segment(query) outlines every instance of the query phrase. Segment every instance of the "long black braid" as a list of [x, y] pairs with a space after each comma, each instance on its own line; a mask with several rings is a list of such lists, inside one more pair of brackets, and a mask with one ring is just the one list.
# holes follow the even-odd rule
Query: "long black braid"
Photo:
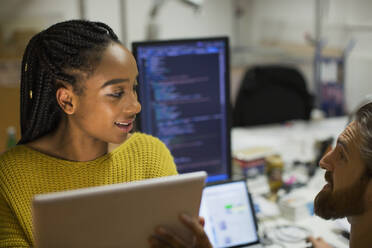
[[74, 90], [79, 93], [82, 89], [79, 83], [82, 74], [90, 76], [98, 64], [103, 50], [111, 42], [115, 42], [119, 43], [118, 38], [111, 28], [105, 24], [98, 22], [93, 22], [81, 20], [72, 20], [58, 23], [39, 33], [30, 40], [24, 54], [22, 62], [20, 111], [21, 127], [21, 139], [18, 144], [23, 144], [34, 140], [52, 131], [57, 127], [62, 115], [62, 111], [57, 102], [56, 97], [57, 88], [62, 87], [61, 81], [72, 85]]

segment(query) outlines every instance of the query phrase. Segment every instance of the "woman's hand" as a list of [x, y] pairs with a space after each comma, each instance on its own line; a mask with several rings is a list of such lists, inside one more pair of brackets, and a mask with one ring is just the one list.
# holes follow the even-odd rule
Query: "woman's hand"
[[172, 248], [213, 248], [204, 230], [204, 224], [205, 222], [203, 217], [196, 218], [192, 218], [189, 216], [182, 213], [179, 217], [180, 221], [189, 229], [191, 230], [194, 235], [193, 243], [187, 243], [169, 230], [167, 230], [161, 227], [156, 228], [155, 234], [149, 238], [149, 242], [152, 248], [159, 248], [163, 247]]
[[322, 239], [321, 237], [315, 238], [311, 236], [307, 238], [308, 242], [310, 242], [311, 243], [313, 248], [332, 248], [332, 246], [331, 246]]

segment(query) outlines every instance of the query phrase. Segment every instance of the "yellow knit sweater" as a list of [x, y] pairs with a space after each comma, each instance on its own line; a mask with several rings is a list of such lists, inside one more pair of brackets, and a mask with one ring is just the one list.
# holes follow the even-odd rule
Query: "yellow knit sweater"
[[177, 174], [173, 158], [164, 144], [158, 139], [148, 135], [138, 133], [134, 133], [128, 140], [111, 152], [92, 161], [82, 162], [67, 161], [46, 155], [23, 145], [18, 145], [0, 156], [0, 247], [29, 247], [34, 245], [32, 230], [31, 201], [34, 195], [43, 193], [52, 192], [132, 181]]

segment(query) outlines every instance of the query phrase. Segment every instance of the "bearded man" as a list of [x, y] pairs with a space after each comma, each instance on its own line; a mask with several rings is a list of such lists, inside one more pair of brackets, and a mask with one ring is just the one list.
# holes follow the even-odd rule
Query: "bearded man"
[[[341, 134], [338, 138], [336, 146], [322, 158], [319, 164], [321, 168], [326, 169], [325, 178], [327, 183], [321, 191], [317, 195], [314, 202], [314, 210], [317, 215], [325, 219], [334, 219], [346, 217], [351, 224], [350, 243], [350, 248], [368, 248], [372, 247], [372, 237], [371, 232], [372, 224], [372, 180], [370, 180], [372, 176], [372, 102], [360, 108], [357, 112], [355, 121], [351, 122]], [[321, 238], [315, 239], [311, 236], [309, 240], [312, 244], [314, 248], [326, 248], [330, 247]]]

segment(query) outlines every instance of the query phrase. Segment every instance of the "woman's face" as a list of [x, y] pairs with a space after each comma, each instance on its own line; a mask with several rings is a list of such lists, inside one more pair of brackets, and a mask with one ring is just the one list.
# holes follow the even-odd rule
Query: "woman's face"
[[103, 53], [102, 59], [94, 72], [86, 81], [82, 82], [83, 92], [79, 95], [75, 95], [76, 99], [76, 105], [74, 113], [70, 116], [71, 124], [76, 127], [87, 137], [99, 141], [114, 143], [118, 144], [124, 141], [127, 137], [129, 132], [133, 127], [135, 116], [141, 111], [141, 106], [138, 101], [135, 89], [137, 83], [136, 78], [138, 74], [137, 66], [134, 58], [130, 52], [121, 45], [116, 43], [110, 43]]

